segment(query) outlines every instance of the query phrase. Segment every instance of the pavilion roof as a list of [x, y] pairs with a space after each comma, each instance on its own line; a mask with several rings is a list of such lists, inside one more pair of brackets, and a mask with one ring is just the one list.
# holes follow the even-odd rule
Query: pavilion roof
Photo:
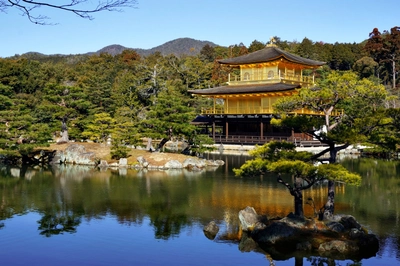
[[298, 56], [282, 50], [275, 46], [268, 46], [263, 49], [255, 52], [233, 58], [218, 60], [218, 62], [222, 64], [235, 65], [251, 64], [258, 63], [262, 63], [274, 61], [278, 60], [283, 58], [291, 62], [309, 66], [313, 66], [317, 67], [326, 64], [325, 62], [308, 59]]
[[189, 90], [190, 93], [200, 95], [218, 95], [241, 94], [261, 93], [272, 92], [278, 92], [291, 90], [302, 87], [299, 85], [286, 84], [280, 83], [274, 84], [268, 84], [246, 85], [228, 86], [224, 86], [206, 89], [193, 90]]

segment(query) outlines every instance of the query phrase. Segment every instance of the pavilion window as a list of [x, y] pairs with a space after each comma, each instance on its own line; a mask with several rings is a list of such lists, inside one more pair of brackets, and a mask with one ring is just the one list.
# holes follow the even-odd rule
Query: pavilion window
[[245, 72], [244, 75], [244, 76], [243, 80], [246, 81], [250, 80], [250, 73], [249, 72]]
[[242, 100], [243, 101], [238, 101], [238, 113], [246, 113], [247, 109], [246, 111], [247, 107], [246, 109], [247, 105], [247, 102]]
[[262, 80], [262, 68], [255, 68], [254, 71], [254, 80]]

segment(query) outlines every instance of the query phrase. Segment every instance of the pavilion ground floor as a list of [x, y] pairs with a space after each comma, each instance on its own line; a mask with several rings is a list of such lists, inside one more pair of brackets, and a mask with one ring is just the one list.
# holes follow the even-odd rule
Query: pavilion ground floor
[[200, 133], [209, 135], [213, 139], [216, 144], [252, 145], [262, 145], [273, 140], [293, 142], [297, 146], [311, 147], [316, 146], [323, 146], [323, 144], [316, 140], [311, 136], [301, 132], [293, 128], [284, 128], [273, 126], [271, 123], [272, 116], [268, 115], [216, 115], [212, 116], [199, 116], [191, 122], [198, 127]]

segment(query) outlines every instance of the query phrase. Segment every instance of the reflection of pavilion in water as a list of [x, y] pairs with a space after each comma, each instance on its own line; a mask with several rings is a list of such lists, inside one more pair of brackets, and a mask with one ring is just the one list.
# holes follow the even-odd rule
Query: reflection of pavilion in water
[[[216, 187], [212, 190], [211, 202], [209, 204], [216, 208], [222, 209], [224, 214], [223, 219], [226, 226], [226, 231], [220, 235], [220, 238], [226, 240], [240, 240], [241, 233], [238, 216], [239, 211], [243, 209], [247, 206], [253, 207], [259, 215], [266, 215], [268, 219], [287, 216], [289, 213], [294, 211], [294, 199], [286, 188], [279, 189], [275, 187], [259, 187], [256, 191], [254, 188], [250, 189], [236, 186], [231, 186], [228, 181], [226, 184]], [[304, 215], [307, 217], [313, 217], [314, 213], [314, 205], [317, 212], [325, 203], [327, 196], [327, 188], [324, 184], [308, 190], [303, 191], [304, 205]], [[339, 214], [341, 210], [349, 208], [347, 205], [335, 203], [335, 212]], [[342, 184], [336, 186], [335, 194], [345, 194], [345, 186]], [[312, 198], [313, 202], [306, 203], [308, 198]]]
[[[294, 199], [286, 188], [276, 181], [276, 176], [270, 176], [266, 175], [262, 176], [246, 178], [240, 177], [234, 177], [232, 173], [225, 171], [227, 178], [220, 180], [211, 189], [209, 201], [203, 202], [199, 202], [199, 208], [204, 207], [210, 207], [221, 210], [224, 214], [223, 218], [229, 232], [226, 232], [225, 237], [232, 239], [236, 239], [239, 232], [239, 223], [238, 212], [248, 206], [253, 207], [258, 214], [265, 215], [269, 218], [282, 217], [287, 216], [290, 212], [294, 212]], [[304, 206], [304, 215], [307, 217], [313, 217], [315, 211], [318, 211], [326, 202], [328, 193], [327, 184], [321, 183], [303, 191]], [[219, 155], [220, 159], [224, 160], [226, 170], [240, 166], [251, 157], [247, 156], [237, 156], [227, 155], [226, 157]], [[345, 195], [345, 185], [338, 183], [335, 187], [335, 195]], [[335, 203], [335, 209], [337, 213], [344, 209], [348, 209], [348, 206], [341, 203]], [[290, 183], [294, 183], [294, 180], [286, 179]], [[258, 187], [253, 185], [258, 183]], [[236, 181], [232, 182], [234, 178]]]

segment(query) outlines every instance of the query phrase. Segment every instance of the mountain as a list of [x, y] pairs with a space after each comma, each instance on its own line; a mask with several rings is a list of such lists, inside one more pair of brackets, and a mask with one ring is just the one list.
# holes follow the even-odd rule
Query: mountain
[[114, 44], [105, 47], [101, 49], [96, 52], [90, 52], [86, 54], [94, 54], [107, 53], [114, 56], [115, 55], [122, 53], [122, 51], [129, 49], [132, 50], [131, 48], [128, 48], [121, 45]]
[[127, 49], [136, 51], [139, 55], [143, 56], [147, 56], [153, 53], [158, 52], [165, 56], [170, 54], [179, 55], [184, 55], [182, 54], [191, 55], [195, 55], [199, 54], [202, 48], [207, 44], [213, 47], [218, 46], [214, 43], [207, 41], [202, 41], [189, 38], [179, 38], [174, 40], [170, 41], [156, 47], [149, 49], [134, 48], [130, 48], [115, 44], [107, 46], [94, 53], [98, 54], [103, 53], [108, 53], [112, 55], [116, 55]]
[[203, 47], [208, 44], [213, 47], [219, 46], [217, 44], [207, 41], [202, 41], [189, 38], [179, 38], [174, 40], [170, 41], [156, 47], [149, 49], [133, 48], [129, 48], [121, 45], [115, 44], [107, 46], [95, 52], [90, 52], [83, 54], [68, 54], [70, 55], [62, 54], [56, 54], [46, 55], [41, 53], [35, 52], [30, 52], [19, 55], [12, 56], [11, 58], [16, 58], [21, 57], [42, 62], [46, 62], [50, 61], [54, 63], [67, 60], [70, 62], [77, 62], [89, 55], [95, 54], [106, 53], [114, 56], [119, 54], [126, 50], [132, 50], [136, 51], [139, 55], [143, 56], [147, 56], [156, 52], [160, 52], [163, 56], [171, 54], [178, 56], [186, 54], [187, 55], [198, 55]]

